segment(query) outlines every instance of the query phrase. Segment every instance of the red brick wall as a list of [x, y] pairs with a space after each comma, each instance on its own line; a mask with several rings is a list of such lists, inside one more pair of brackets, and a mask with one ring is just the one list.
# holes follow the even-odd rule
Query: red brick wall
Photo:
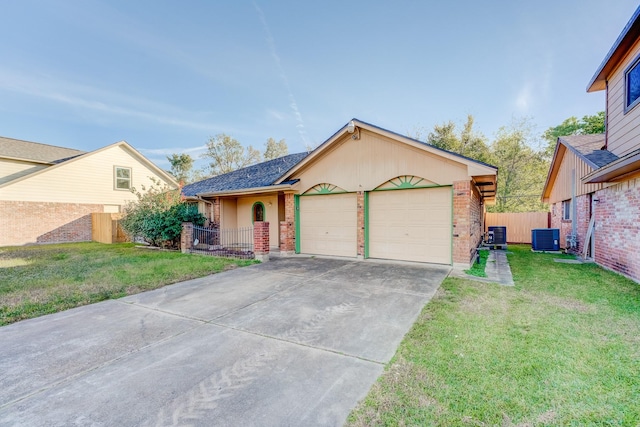
[[256, 255], [260, 255], [269, 254], [270, 250], [269, 233], [269, 222], [264, 222], [256, 221], [253, 225], [253, 229], [254, 251]]
[[599, 200], [595, 203], [596, 224], [595, 229], [595, 261], [606, 268], [619, 272], [640, 282], [640, 178], [621, 183], [596, 192], [594, 198]]
[[365, 227], [364, 214], [365, 210], [364, 203], [364, 191], [358, 191], [357, 194], [357, 255], [363, 257], [365, 253]]
[[280, 252], [291, 252], [295, 251], [295, 210], [294, 193], [285, 193], [284, 197], [285, 209], [285, 221], [280, 221]]
[[480, 203], [480, 196], [476, 188], [472, 185], [471, 181], [458, 181], [454, 183], [453, 194], [453, 262], [457, 264], [470, 265], [475, 248], [478, 246], [482, 238], [482, 206]]
[[0, 201], [0, 246], [19, 245], [38, 243], [54, 243], [92, 241], [91, 218], [91, 213], [104, 211], [103, 205], [95, 204], [85, 204], [38, 202]]
[[[585, 194], [575, 198], [577, 210], [577, 221], [576, 225], [577, 241], [577, 249], [579, 253], [582, 253], [584, 246], [589, 223], [591, 216], [590, 211], [591, 207], [590, 202], [590, 194]], [[562, 202], [558, 202], [551, 206], [551, 228], [556, 228], [560, 230], [560, 248], [567, 248], [566, 237], [572, 233], [572, 220], [563, 220]], [[573, 216], [573, 208], [571, 213]]]

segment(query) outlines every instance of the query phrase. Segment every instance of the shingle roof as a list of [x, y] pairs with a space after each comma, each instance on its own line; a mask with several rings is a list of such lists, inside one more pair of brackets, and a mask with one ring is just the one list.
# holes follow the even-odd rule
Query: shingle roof
[[243, 168], [235, 171], [220, 175], [187, 185], [182, 190], [183, 194], [188, 197], [192, 197], [201, 194], [254, 188], [270, 186], [286, 172], [310, 153], [304, 152], [289, 155]]
[[578, 155], [583, 158], [586, 162], [591, 164], [596, 169], [602, 167], [618, 159], [618, 156], [603, 148], [605, 144], [605, 134], [590, 134], [588, 135], [580, 135], [564, 136], [559, 138], [562, 143], [567, 146]]
[[0, 137], [0, 157], [6, 157], [48, 163], [58, 163], [86, 153], [80, 150], [54, 146], [26, 141], [3, 137]]

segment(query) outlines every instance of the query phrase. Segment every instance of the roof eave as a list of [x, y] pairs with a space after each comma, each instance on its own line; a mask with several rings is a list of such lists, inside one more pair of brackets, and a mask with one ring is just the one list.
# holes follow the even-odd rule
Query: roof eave
[[587, 92], [594, 92], [606, 89], [606, 82], [609, 75], [628, 51], [631, 46], [640, 36], [640, 7], [638, 7], [618, 37], [600, 65], [587, 86]]
[[196, 193], [196, 196], [186, 196], [189, 197], [207, 197], [228, 196], [253, 194], [262, 193], [267, 193], [293, 189], [294, 184], [281, 184], [279, 185], [274, 185], [259, 187], [255, 187], [243, 189], [237, 189], [221, 191], [211, 192]]
[[619, 182], [638, 174], [640, 174], [640, 150], [637, 150], [611, 163], [588, 174], [583, 177], [582, 180], [584, 184], [596, 183]]
[[[561, 143], [559, 137], [552, 158], [552, 159], [544, 186], [541, 199], [544, 203], [548, 203], [551, 191], [555, 181], [563, 155], [566, 150], [566, 145]], [[562, 149], [562, 152], [559, 151]]]

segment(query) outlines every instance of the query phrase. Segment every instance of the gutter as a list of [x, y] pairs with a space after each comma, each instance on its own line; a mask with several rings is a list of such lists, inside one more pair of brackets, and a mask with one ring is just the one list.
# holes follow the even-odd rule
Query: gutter
[[200, 193], [196, 194], [196, 198], [221, 196], [242, 195], [260, 193], [267, 193], [276, 191], [281, 190], [289, 190], [293, 189], [293, 184], [281, 184], [279, 185], [274, 185], [266, 187], [257, 187], [251, 188], [230, 190], [217, 192]]

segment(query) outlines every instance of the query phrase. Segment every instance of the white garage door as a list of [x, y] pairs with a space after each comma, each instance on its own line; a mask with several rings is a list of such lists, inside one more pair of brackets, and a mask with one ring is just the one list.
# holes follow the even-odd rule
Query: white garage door
[[451, 264], [452, 244], [452, 196], [450, 187], [441, 187], [437, 188], [413, 189], [372, 192], [369, 195], [369, 258], [375, 258], [447, 264]]
[[355, 257], [357, 253], [357, 204], [355, 192], [349, 194], [301, 196], [299, 200], [300, 238], [300, 252], [310, 254], [344, 256]]

